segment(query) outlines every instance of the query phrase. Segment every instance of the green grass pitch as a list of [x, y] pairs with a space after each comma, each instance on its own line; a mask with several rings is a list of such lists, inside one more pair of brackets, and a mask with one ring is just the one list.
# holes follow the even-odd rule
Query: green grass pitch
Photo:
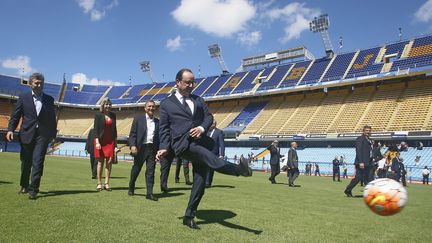
[[[171, 169], [169, 185], [171, 191], [165, 195], [160, 193], [159, 172], [157, 173], [154, 190], [160, 201], [154, 202], [145, 199], [144, 170], [140, 175], [137, 182], [136, 196], [132, 197], [126, 196], [131, 164], [121, 163], [113, 166], [111, 185], [113, 192], [95, 192], [96, 181], [91, 179], [89, 160], [57, 157], [47, 157], [38, 200], [30, 201], [26, 195], [18, 195], [20, 162], [18, 154], [0, 153], [0, 242], [212, 242], [430, 242], [432, 223], [432, 186], [408, 184], [408, 203], [405, 209], [397, 215], [384, 217], [373, 214], [364, 204], [362, 198], [346, 198], [342, 193], [349, 180], [338, 183], [327, 177], [308, 177], [301, 175], [296, 182], [302, 186], [297, 188], [288, 187], [286, 175], [282, 174], [277, 177], [278, 184], [272, 185], [267, 179], [269, 175], [261, 172], [255, 172], [253, 176], [248, 178], [227, 176], [215, 173], [213, 188], [207, 190], [198, 209], [197, 221], [202, 230], [192, 230], [183, 225], [181, 220], [190, 194], [190, 186], [174, 183], [174, 168]], [[353, 192], [360, 196], [362, 187], [358, 186]]]

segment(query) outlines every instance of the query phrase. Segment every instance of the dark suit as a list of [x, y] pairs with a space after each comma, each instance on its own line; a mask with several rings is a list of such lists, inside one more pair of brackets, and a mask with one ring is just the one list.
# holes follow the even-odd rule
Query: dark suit
[[273, 145], [271, 145], [267, 148], [270, 152], [270, 159], [271, 175], [269, 179], [273, 183], [275, 182], [275, 178], [280, 172], [280, 159], [283, 157], [280, 153], [280, 148]]
[[369, 176], [368, 181], [371, 181], [375, 179], [375, 172], [377, 171], [378, 167], [378, 161], [382, 159], [383, 157], [383, 156], [381, 152], [380, 147], [376, 146], [375, 145], [372, 149], [372, 159], [370, 168], [369, 172]]
[[94, 143], [95, 133], [93, 128], [89, 130], [88, 136], [86, 142], [85, 149], [89, 155], [92, 174], [92, 178], [96, 178], [97, 168], [97, 160], [95, 160], [94, 153]]
[[[28, 188], [30, 193], [37, 193], [39, 189], [41, 177], [43, 173], [44, 162], [45, 156], [49, 142], [56, 136], [57, 126], [55, 113], [54, 100], [51, 96], [42, 93], [41, 97], [42, 107], [38, 116], [33, 98], [32, 92], [20, 94], [15, 109], [11, 115], [8, 127], [8, 131], [14, 131], [18, 124], [21, 117], [22, 117], [22, 124], [19, 133], [19, 138], [21, 146], [21, 151], [20, 155], [21, 159], [21, 176], [20, 183], [21, 187]], [[31, 184], [29, 188], [29, 183], [30, 171], [31, 173]]]
[[333, 181], [335, 181], [336, 177], [336, 175], [339, 182], [340, 180], [340, 161], [338, 159], [334, 159], [332, 162], [333, 168]]
[[[210, 134], [213, 140], [215, 145], [214, 146], [212, 150], [212, 151], [215, 155], [219, 157], [223, 157], [225, 156], [225, 152], [224, 135], [223, 131], [217, 128], [215, 128], [213, 133], [212, 135], [210, 130], [207, 135], [210, 136]], [[214, 174], [214, 170], [210, 168], [209, 169], [206, 180], [206, 186], [211, 186], [213, 179]]]
[[[356, 171], [355, 172], [355, 176], [351, 181], [345, 190], [345, 192], [350, 193], [351, 193], [352, 189], [361, 181], [364, 181], [366, 185], [368, 183], [369, 171], [371, 159], [371, 152], [372, 148], [371, 146], [371, 142], [367, 136], [363, 135], [360, 135], [356, 140], [356, 145], [355, 143], [356, 150], [356, 154], [355, 163], [354, 161]], [[364, 168], [360, 168], [360, 163], [364, 163]]]
[[[193, 166], [193, 172], [194, 176], [192, 190], [187, 208], [185, 214], [185, 218], [194, 218], [196, 211], [205, 189], [205, 180], [209, 166], [210, 167], [221, 173], [239, 176], [241, 174], [238, 166], [225, 161], [219, 158], [210, 151], [214, 145], [213, 140], [206, 135], [213, 122], [213, 117], [210, 113], [206, 104], [201, 97], [194, 95], [189, 96], [194, 105], [193, 113], [179, 101], [177, 97], [173, 94], [162, 101], [160, 105], [160, 149], [171, 150], [174, 155], [192, 162]], [[200, 126], [204, 128], [204, 132], [201, 136], [201, 138], [196, 140], [191, 138], [189, 134], [190, 129]]]
[[178, 183], [180, 179], [179, 174], [180, 176], [180, 170], [183, 166], [183, 171], [185, 179], [186, 184], [190, 183], [189, 172], [189, 164], [190, 162], [186, 160], [183, 160], [178, 158], [174, 158], [175, 161], [176, 159], [176, 164], [175, 179], [176, 183]]
[[389, 176], [393, 179], [400, 181], [402, 174], [402, 163], [401, 163], [399, 158], [398, 157], [394, 157], [392, 161], [391, 170], [394, 174], [394, 176]]
[[294, 182], [296, 178], [297, 178], [299, 174], [298, 163], [298, 158], [297, 154], [296, 149], [292, 148], [290, 148], [288, 153], [287, 164], [287, 165], [289, 169], [288, 173], [289, 181], [289, 185], [294, 185]]
[[134, 192], [136, 180], [140, 172], [145, 160], [146, 164], [146, 173], [145, 171], [146, 183], [147, 195], [153, 194], [154, 177], [155, 169], [155, 156], [157, 152], [159, 145], [159, 121], [157, 118], [153, 118], [155, 128], [152, 137], [154, 142], [145, 144], [148, 130], [147, 125], [147, 120], [146, 115], [134, 117], [129, 136], [129, 147], [136, 146], [138, 151], [137, 155], [134, 156], [134, 163], [132, 167], [129, 185], [129, 191]]

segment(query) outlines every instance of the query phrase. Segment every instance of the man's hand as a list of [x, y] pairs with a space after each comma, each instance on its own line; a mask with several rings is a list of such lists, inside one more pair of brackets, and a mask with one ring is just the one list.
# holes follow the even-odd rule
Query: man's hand
[[190, 131], [190, 136], [195, 139], [199, 139], [201, 137], [202, 133], [201, 129], [198, 127], [194, 127], [196, 128], [192, 128]]
[[13, 132], [12, 131], [8, 131], [6, 135], [6, 138], [9, 142], [13, 140]]
[[156, 161], [160, 161], [160, 159], [168, 154], [168, 150], [166, 149], [161, 149], [157, 151], [156, 157]]
[[131, 152], [132, 157], [133, 156], [136, 156], [138, 152], [137, 149], [137, 147], [135, 146], [131, 146], [131, 150], [130, 148]]
[[363, 163], [359, 163], [359, 167], [360, 169], [364, 169], [365, 168], [365, 164]]

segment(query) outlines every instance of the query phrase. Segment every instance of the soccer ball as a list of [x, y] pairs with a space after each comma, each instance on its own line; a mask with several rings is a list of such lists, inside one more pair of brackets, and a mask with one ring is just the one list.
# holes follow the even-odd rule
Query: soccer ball
[[386, 178], [381, 178], [375, 180], [368, 183], [364, 190], [363, 195], [364, 201], [369, 208], [375, 213], [382, 216], [387, 216], [395, 214], [401, 211], [407, 202], [407, 192], [405, 188], [398, 182], [392, 179]]

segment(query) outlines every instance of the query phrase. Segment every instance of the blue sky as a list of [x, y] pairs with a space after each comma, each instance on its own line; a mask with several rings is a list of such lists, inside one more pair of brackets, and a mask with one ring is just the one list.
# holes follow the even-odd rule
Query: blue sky
[[432, 0], [393, 1], [389, 0], [340, 1], [336, 0], [318, 1], [288, 1], [208, 0], [61, 0], [0, 0], [0, 73], [15, 76], [28, 75], [32, 72], [37, 71], [44, 73], [48, 82], [60, 83], [65, 72], [67, 82], [99, 84], [128, 84], [131, 76], [131, 84], [150, 83], [148, 76], [140, 70], [139, 61], [150, 60], [154, 76], [157, 81], [173, 81], [176, 73], [181, 67], [190, 67], [199, 76], [218, 75], [220, 71], [217, 61], [208, 56], [207, 45], [217, 43], [221, 45], [222, 53], [229, 70], [233, 72], [239, 68], [242, 57], [304, 45], [317, 57], [324, 56], [323, 45], [318, 34], [309, 33], [308, 21], [321, 13], [329, 13], [331, 24], [329, 32], [335, 49], [339, 51], [339, 36], [343, 36], [343, 52], [364, 48], [399, 40], [398, 27], [402, 27], [403, 37], [408, 38], [432, 32]]

